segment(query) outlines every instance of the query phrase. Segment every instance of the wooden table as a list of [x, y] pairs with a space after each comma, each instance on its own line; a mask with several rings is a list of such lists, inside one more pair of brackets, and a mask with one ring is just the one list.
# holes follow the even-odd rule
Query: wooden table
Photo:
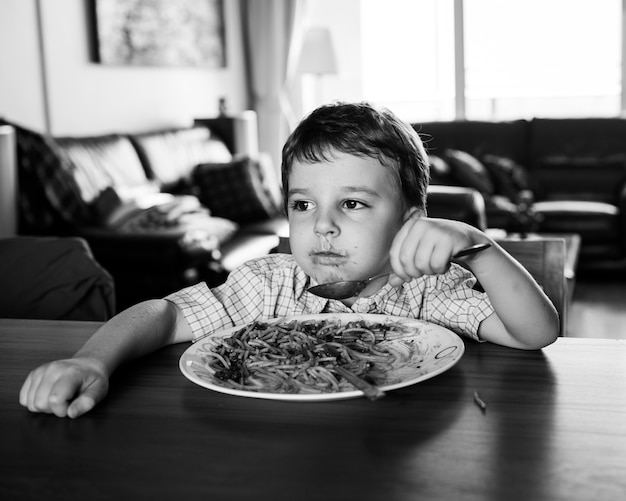
[[[187, 345], [170, 346], [120, 371], [112, 378], [109, 396], [92, 412], [74, 421], [29, 412], [18, 405], [18, 391], [29, 370], [42, 362], [71, 355], [99, 325], [95, 323], [9, 320], [0, 320], [0, 365], [3, 374], [0, 389], [0, 499], [93, 500], [131, 499], [164, 500], [418, 500], [626, 500], [626, 345], [625, 341], [563, 338], [542, 351], [528, 352], [466, 341], [466, 353], [455, 367], [432, 379], [391, 393], [376, 403], [361, 399], [319, 403], [295, 403], [236, 397], [213, 392], [191, 383], [178, 371], [178, 360]], [[476, 390], [488, 405], [485, 414], [472, 400]]]

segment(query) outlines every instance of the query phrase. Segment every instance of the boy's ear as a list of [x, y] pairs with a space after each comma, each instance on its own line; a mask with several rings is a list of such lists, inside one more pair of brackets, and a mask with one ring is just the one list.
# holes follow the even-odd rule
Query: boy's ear
[[406, 210], [404, 215], [403, 222], [405, 222], [411, 218], [412, 217], [424, 217], [425, 215], [425, 211], [419, 209], [418, 207], [413, 206], [411, 207], [410, 207]]

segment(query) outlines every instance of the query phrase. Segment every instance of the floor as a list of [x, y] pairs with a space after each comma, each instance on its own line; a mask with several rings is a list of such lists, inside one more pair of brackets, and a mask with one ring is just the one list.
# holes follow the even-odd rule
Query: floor
[[607, 279], [601, 280], [581, 279], [577, 280], [574, 291], [573, 302], [569, 311], [569, 316], [567, 332], [567, 337], [584, 337], [622, 339], [626, 340], [626, 279], [621, 278], [614, 280]]

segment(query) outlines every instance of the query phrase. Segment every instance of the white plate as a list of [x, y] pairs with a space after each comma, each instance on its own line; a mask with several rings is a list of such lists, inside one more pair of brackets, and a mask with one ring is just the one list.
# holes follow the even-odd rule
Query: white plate
[[[267, 320], [265, 323], [277, 323], [292, 320], [338, 320], [342, 323], [359, 320], [379, 323], [388, 322], [399, 322], [414, 330], [414, 334], [392, 341], [396, 343], [402, 343], [409, 354], [402, 362], [394, 364], [385, 372], [384, 381], [377, 386], [384, 391], [388, 391], [412, 385], [433, 377], [451, 368], [464, 354], [464, 345], [459, 336], [447, 329], [421, 320], [399, 317], [371, 314], [318, 314]], [[180, 369], [185, 377], [202, 387], [228, 394], [256, 398], [298, 401], [319, 401], [354, 398], [363, 396], [363, 392], [359, 390], [341, 391], [329, 393], [300, 394], [260, 392], [229, 388], [220, 380], [214, 377], [214, 372], [206, 362], [206, 355], [213, 350], [216, 339], [228, 337], [244, 326], [238, 326], [219, 331], [199, 340], [190, 346], [182, 355], [179, 364]]]

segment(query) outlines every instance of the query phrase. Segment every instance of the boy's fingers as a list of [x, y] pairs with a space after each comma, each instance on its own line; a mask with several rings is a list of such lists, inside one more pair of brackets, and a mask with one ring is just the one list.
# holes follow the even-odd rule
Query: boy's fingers
[[108, 391], [108, 380], [104, 378], [96, 378], [83, 387], [81, 392], [73, 402], [72, 401], [67, 411], [67, 416], [71, 418], [77, 417], [89, 411], [100, 401], [104, 398]]
[[[389, 281], [392, 285], [398, 281], [399, 278], [402, 282], [409, 281], [411, 278], [401, 261], [402, 253], [411, 230], [415, 224], [416, 219], [409, 219], [403, 225], [394, 239], [390, 251], [390, 264], [393, 271], [397, 278]], [[397, 284], [400, 285], [401, 282]]]
[[26, 397], [26, 404], [29, 410], [36, 412], [47, 412], [47, 397], [50, 386], [41, 369], [37, 369], [29, 374], [30, 382]]
[[23, 384], [20, 390], [19, 398], [19, 402], [23, 407], [28, 407], [29, 403], [29, 394], [31, 386], [31, 374], [29, 374]]
[[59, 379], [50, 394], [50, 403], [51, 409], [57, 416], [62, 417], [67, 416], [71, 418], [77, 417], [87, 412], [93, 408], [97, 402], [103, 398], [107, 391], [108, 385], [104, 383], [100, 379], [96, 378], [89, 381], [84, 381], [68, 376]]
[[68, 407], [80, 388], [81, 383], [80, 379], [71, 376], [62, 376], [51, 386], [47, 404], [50, 411], [59, 417], [65, 417], [67, 414]]
[[75, 418], [80, 416], [91, 410], [95, 406], [96, 402], [92, 396], [88, 394], [82, 394], [72, 402], [67, 409], [67, 417], [71, 418]]
[[21, 404], [33, 412], [52, 413], [59, 417], [76, 417], [90, 410], [98, 401], [102, 399], [108, 390], [108, 380], [98, 373], [92, 373], [70, 365], [58, 362], [45, 365], [31, 372], [27, 377], [20, 391], [19, 399]]
[[400, 276], [393, 273], [389, 275], [388, 283], [393, 287], [399, 287], [404, 283], [407, 281]]

